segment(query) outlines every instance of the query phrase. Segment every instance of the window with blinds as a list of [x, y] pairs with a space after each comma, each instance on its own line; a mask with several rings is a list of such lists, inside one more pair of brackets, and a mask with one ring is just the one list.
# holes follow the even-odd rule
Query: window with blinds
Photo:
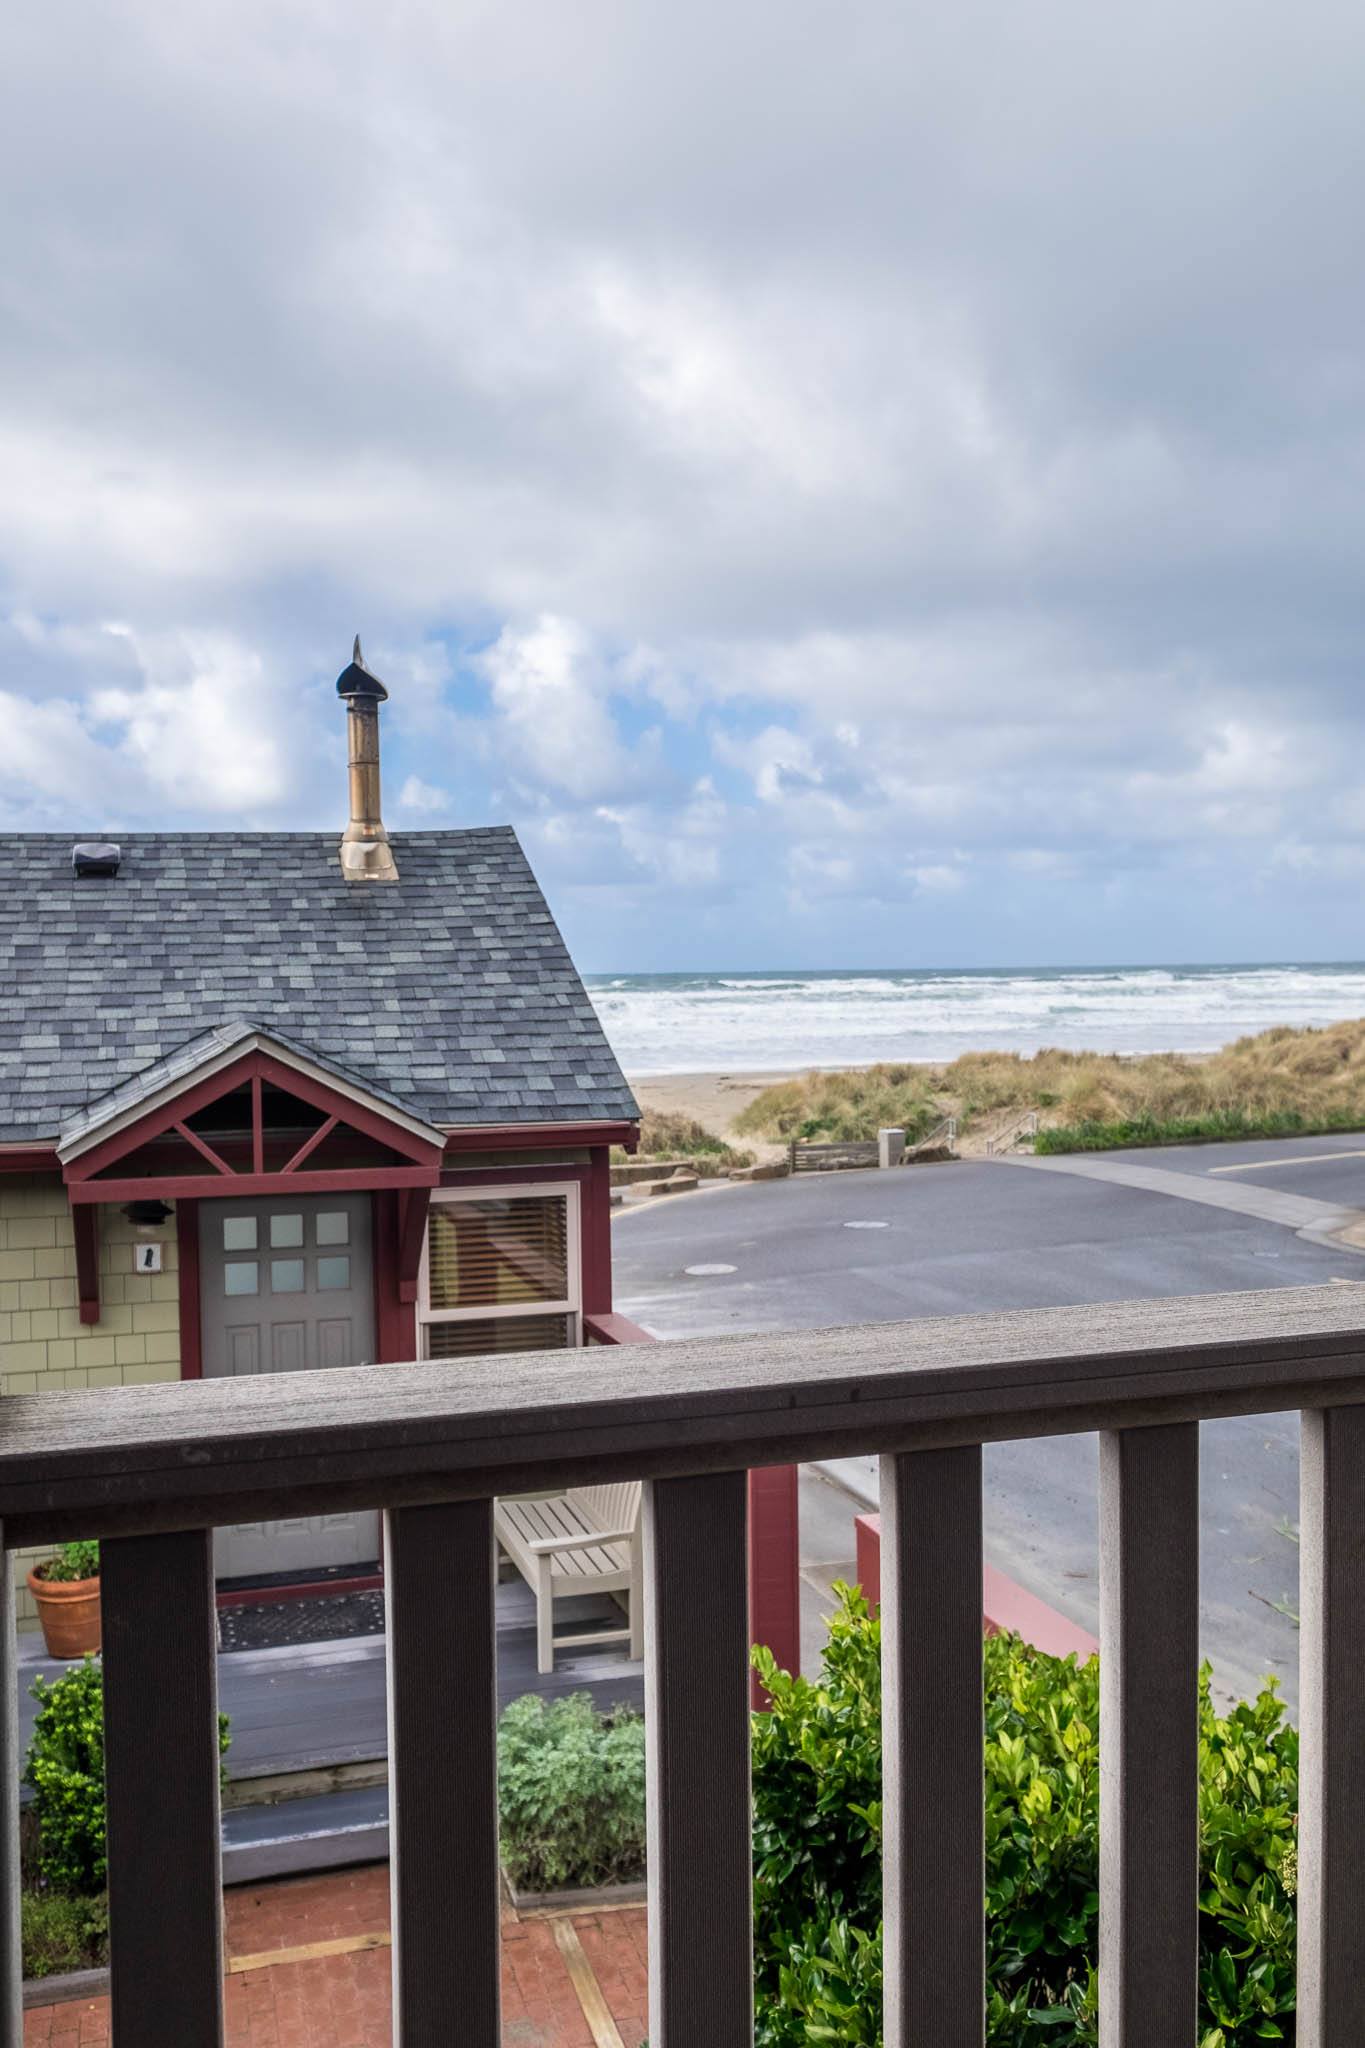
[[522, 1351], [570, 1347], [576, 1343], [576, 1318], [556, 1315], [539, 1315], [437, 1322], [428, 1325], [426, 1356], [435, 1359], [475, 1356], [502, 1351]]
[[419, 1312], [425, 1356], [436, 1358], [464, 1356], [494, 1351], [565, 1347], [579, 1342], [579, 1265], [577, 1249], [577, 1189], [436, 1194], [431, 1203]]

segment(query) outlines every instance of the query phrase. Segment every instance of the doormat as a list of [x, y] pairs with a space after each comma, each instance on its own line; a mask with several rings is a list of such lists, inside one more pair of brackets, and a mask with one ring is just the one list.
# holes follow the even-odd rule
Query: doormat
[[383, 1591], [375, 1590], [308, 1599], [300, 1598], [269, 1604], [224, 1607], [218, 1610], [219, 1648], [224, 1653], [321, 1643], [384, 1633], [385, 1607]]

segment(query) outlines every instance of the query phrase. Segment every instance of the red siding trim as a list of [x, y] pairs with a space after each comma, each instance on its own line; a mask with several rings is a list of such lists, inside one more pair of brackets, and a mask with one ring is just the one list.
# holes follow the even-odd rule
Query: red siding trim
[[404, 1301], [401, 1292], [398, 1194], [384, 1190], [373, 1196], [373, 1235], [376, 1363], [397, 1363], [415, 1360], [418, 1355], [415, 1301]]
[[203, 1375], [201, 1315], [200, 1251], [198, 1203], [192, 1199], [178, 1201], [176, 1209], [176, 1227], [179, 1288], [180, 1352], [180, 1376], [182, 1380], [200, 1379]]
[[325, 1119], [280, 1170], [282, 1175], [288, 1175], [297, 1171], [309, 1157], [339, 1125], [340, 1119], [333, 1114]]
[[234, 1170], [222, 1156], [204, 1140], [187, 1124], [179, 1120], [172, 1127], [175, 1133], [192, 1146], [221, 1175], [231, 1177]]
[[25, 1148], [17, 1146], [7, 1150], [0, 1147], [0, 1174], [11, 1173], [27, 1174], [60, 1172], [60, 1161], [54, 1149], [38, 1146]]
[[445, 1144], [446, 1156], [489, 1149], [574, 1148], [619, 1145], [631, 1153], [639, 1146], [639, 1126], [635, 1123], [603, 1124], [515, 1125], [463, 1129], [447, 1133]]
[[254, 1175], [262, 1175], [264, 1170], [263, 1086], [260, 1072], [254, 1070], [251, 1081], [252, 1130], [252, 1170]]
[[438, 1145], [404, 1129], [378, 1110], [372, 1110], [341, 1092], [311, 1078], [265, 1052], [258, 1052], [251, 1056], [255, 1072], [262, 1078], [271, 1081], [284, 1092], [309, 1103], [325, 1114], [336, 1114], [342, 1123], [390, 1147], [416, 1163], [424, 1165], [439, 1162], [440, 1150]]
[[280, 1603], [298, 1599], [329, 1597], [383, 1589], [384, 1579], [381, 1573], [336, 1580], [301, 1581], [282, 1586], [236, 1589], [215, 1592], [216, 1605], [221, 1608], [254, 1606]]
[[590, 1176], [590, 1168], [582, 1165], [521, 1165], [475, 1169], [457, 1168], [447, 1164], [442, 1170], [439, 1186], [443, 1189], [514, 1185], [519, 1182], [534, 1183], [559, 1183], [576, 1182], [586, 1186]]
[[414, 1189], [402, 1192], [398, 1197], [397, 1280], [400, 1302], [415, 1303], [421, 1259], [426, 1237], [430, 1200], [430, 1189]]
[[609, 1149], [604, 1145], [592, 1148], [588, 1182], [583, 1188], [582, 1209], [583, 1306], [586, 1313], [609, 1314], [613, 1307]]
[[652, 1343], [658, 1341], [647, 1331], [627, 1317], [614, 1313], [600, 1315], [584, 1314], [584, 1334], [600, 1345], [609, 1346], [642, 1343]]
[[123, 1179], [70, 1180], [66, 1186], [72, 1206], [153, 1198], [170, 1199], [205, 1196], [250, 1197], [312, 1193], [369, 1192], [378, 1188], [434, 1187], [438, 1181], [438, 1167], [426, 1165], [299, 1171], [283, 1176], [274, 1173], [218, 1175], [154, 1175]]
[[[751, 1469], [749, 1475], [749, 1612], [751, 1641], [770, 1648], [780, 1668], [799, 1676], [801, 1660], [798, 1470], [792, 1465]], [[750, 1674], [751, 1707], [764, 1710], [769, 1701], [755, 1673]]]
[[73, 1220], [80, 1320], [85, 1325], [98, 1324], [100, 1317], [99, 1224], [97, 1211], [73, 1210]]

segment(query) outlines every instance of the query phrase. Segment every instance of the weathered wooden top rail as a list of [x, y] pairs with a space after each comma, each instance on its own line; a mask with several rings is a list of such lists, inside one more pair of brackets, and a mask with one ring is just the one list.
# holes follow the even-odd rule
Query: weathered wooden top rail
[[1352, 1288], [1332, 1285], [1223, 1296], [1085, 1306], [641, 1346], [430, 1363], [12, 1397], [0, 1404], [0, 1517], [10, 1546], [81, 1534], [127, 1534], [361, 1506], [431, 1503], [590, 1480], [607, 1472], [657, 1478], [870, 1451], [895, 1451], [1283, 1409], [1365, 1403], [1365, 1299]]
[[[445, 2048], [458, 2010], [462, 2045], [499, 2048], [500, 2002], [493, 1495], [569, 1480], [643, 1478], [642, 1578], [648, 1758], [651, 2048], [753, 2048], [746, 1467], [857, 1450], [882, 1452], [884, 2036], [888, 2048], [981, 2048], [986, 2035], [981, 1610], [983, 1441], [1100, 1427], [1099, 2010], [1101, 2048], [1185, 2048], [1196, 2039], [1199, 1975], [1199, 1418], [1274, 1409], [1302, 1409], [1299, 1856], [1296, 2038], [1300, 2048], [1359, 2048], [1365, 2033], [1365, 1381], [1365, 1294], [1335, 1286], [797, 1333], [14, 1398], [0, 1402], [0, 1540], [6, 1548], [69, 1533], [101, 1535], [113, 2025], [115, 2048], [224, 2048], [212, 1525], [373, 1504], [385, 1508], [394, 2038], [408, 2048]], [[18, 1754], [11, 1561], [0, 1572], [0, 2048], [20, 2048]]]

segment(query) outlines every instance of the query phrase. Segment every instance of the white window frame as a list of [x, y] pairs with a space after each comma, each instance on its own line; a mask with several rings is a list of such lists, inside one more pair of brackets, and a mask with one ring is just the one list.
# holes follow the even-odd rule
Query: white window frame
[[432, 1191], [430, 1204], [462, 1203], [548, 1197], [565, 1201], [568, 1295], [561, 1301], [514, 1302], [437, 1310], [430, 1306], [429, 1283], [430, 1223], [424, 1234], [416, 1305], [420, 1357], [429, 1358], [427, 1330], [435, 1323], [485, 1322], [513, 1317], [569, 1318], [571, 1329], [571, 1349], [583, 1346], [581, 1231], [581, 1184], [575, 1180], [559, 1182], [441, 1187]]

